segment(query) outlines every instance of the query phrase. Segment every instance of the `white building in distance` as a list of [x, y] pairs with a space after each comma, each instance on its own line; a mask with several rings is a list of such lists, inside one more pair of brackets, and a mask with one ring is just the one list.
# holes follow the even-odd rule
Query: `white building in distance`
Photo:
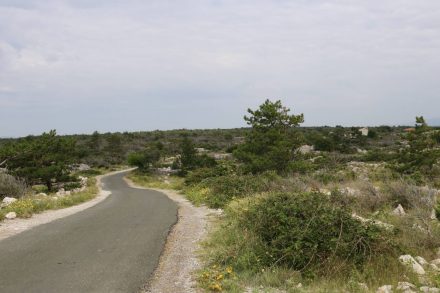
[[362, 136], [368, 136], [369, 130], [367, 127], [363, 127], [365, 128], [360, 128], [359, 131], [360, 132]]

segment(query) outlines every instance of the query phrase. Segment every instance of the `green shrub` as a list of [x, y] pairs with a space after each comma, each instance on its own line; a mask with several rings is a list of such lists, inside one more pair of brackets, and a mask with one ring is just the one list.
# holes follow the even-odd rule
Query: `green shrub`
[[0, 172], [0, 199], [1, 199], [7, 196], [9, 197], [13, 197], [17, 198], [22, 196], [25, 194], [26, 190], [26, 185], [24, 181], [8, 174]]
[[295, 160], [290, 163], [289, 164], [289, 168], [288, 166], [289, 171], [296, 172], [303, 174], [305, 174], [316, 169], [316, 165], [312, 162], [308, 160]]
[[79, 182], [71, 182], [69, 183], [68, 183], [63, 186], [65, 190], [71, 190], [79, 188], [81, 188], [81, 183]]
[[220, 163], [214, 167], [209, 168], [209, 167], [200, 168], [189, 172], [185, 179], [185, 185], [193, 185], [199, 183], [207, 178], [214, 177], [233, 175], [236, 173], [236, 166], [233, 164], [225, 161]]
[[333, 182], [340, 183], [353, 180], [356, 179], [356, 175], [353, 171], [347, 170], [338, 170], [340, 171], [334, 170], [323, 169], [319, 170], [313, 174], [314, 179], [324, 184], [328, 184]]
[[273, 188], [275, 180], [280, 180], [280, 177], [274, 172], [265, 172], [258, 175], [250, 175], [252, 174], [237, 176], [239, 175], [232, 175], [207, 178], [200, 183], [201, 187], [209, 188], [209, 193], [206, 197], [206, 203], [213, 208], [219, 208], [223, 207], [232, 200], [236, 198], [241, 198], [256, 193], [260, 193], [269, 191]]
[[82, 171], [76, 172], [76, 175], [81, 176], [83, 176], [90, 177], [104, 174], [103, 170], [99, 169], [96, 169], [95, 168], [91, 169]]
[[367, 162], [387, 162], [392, 160], [395, 159], [396, 155], [395, 153], [390, 153], [389, 150], [375, 149], [368, 151], [363, 157], [362, 159]]
[[134, 170], [127, 175], [127, 178], [131, 180], [136, 184], [145, 187], [149, 188], [168, 189], [181, 190], [183, 186], [183, 179], [178, 176], [166, 176], [160, 175], [153, 173], [147, 173], [138, 170]]
[[295, 270], [317, 274], [322, 274], [334, 270], [333, 265], [337, 262], [339, 268], [351, 269], [360, 267], [373, 256], [380, 255], [389, 243], [383, 232], [376, 226], [362, 223], [352, 217], [350, 211], [331, 202], [330, 198], [318, 193], [278, 193], [263, 197], [250, 204], [248, 209], [240, 219], [240, 225], [245, 230], [252, 231], [262, 242], [264, 246], [264, 254], [259, 255], [260, 262], [266, 266], [285, 266]]

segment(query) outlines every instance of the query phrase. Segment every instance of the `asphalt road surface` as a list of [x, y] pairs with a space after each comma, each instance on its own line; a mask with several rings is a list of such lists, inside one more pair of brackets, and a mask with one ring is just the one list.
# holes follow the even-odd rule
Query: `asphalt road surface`
[[70, 216], [34, 228], [0, 242], [0, 292], [4, 293], [15, 292], [57, 293], [72, 292], [137, 292], [148, 280], [158, 263], [168, 232], [177, 219], [177, 205], [162, 193], [154, 191], [130, 188], [123, 179], [125, 172], [103, 178], [104, 189], [113, 193], [95, 206]]

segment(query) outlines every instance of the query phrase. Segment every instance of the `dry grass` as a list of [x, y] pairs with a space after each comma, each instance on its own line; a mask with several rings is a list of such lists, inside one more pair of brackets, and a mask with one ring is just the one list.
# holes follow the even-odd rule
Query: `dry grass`
[[175, 176], [158, 175], [151, 173], [144, 173], [137, 171], [133, 171], [128, 174], [127, 177], [128, 178], [138, 185], [149, 188], [168, 189], [179, 190], [183, 188], [183, 178]]
[[0, 220], [3, 220], [6, 214], [10, 212], [15, 212], [19, 218], [28, 218], [36, 213], [40, 213], [46, 210], [60, 209], [79, 204], [94, 198], [98, 193], [98, 189], [95, 178], [89, 178], [87, 187], [84, 191], [63, 197], [58, 197], [50, 195], [48, 196], [38, 196], [28, 195], [23, 197], [6, 207], [0, 210]]

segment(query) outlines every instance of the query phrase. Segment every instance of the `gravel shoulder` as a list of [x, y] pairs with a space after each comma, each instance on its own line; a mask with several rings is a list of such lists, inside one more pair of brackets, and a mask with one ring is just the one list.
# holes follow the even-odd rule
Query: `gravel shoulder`
[[27, 219], [17, 218], [13, 220], [5, 220], [0, 223], [0, 241], [30, 229], [34, 227], [54, 221], [54, 220], [66, 217], [94, 206], [102, 201], [108, 197], [112, 193], [108, 191], [103, 190], [101, 181], [104, 177], [128, 171], [133, 169], [129, 169], [127, 170], [117, 171], [98, 176], [96, 178], [96, 183], [98, 187], [98, 195], [94, 198], [86, 202], [70, 207], [62, 209], [56, 210], [48, 210], [43, 212], [39, 214], [35, 214], [30, 218]]
[[131, 188], [156, 190], [163, 193], [178, 204], [178, 220], [168, 235], [165, 247], [160, 258], [159, 264], [154, 273], [150, 281], [140, 292], [143, 293], [171, 293], [178, 292], [182, 293], [197, 292], [196, 283], [194, 276], [195, 271], [201, 268], [201, 264], [198, 257], [199, 244], [206, 236], [211, 220], [218, 215], [218, 211], [202, 206], [197, 208], [180, 194], [172, 190], [167, 190], [151, 188], [146, 188], [135, 185], [131, 180], [124, 178]]

